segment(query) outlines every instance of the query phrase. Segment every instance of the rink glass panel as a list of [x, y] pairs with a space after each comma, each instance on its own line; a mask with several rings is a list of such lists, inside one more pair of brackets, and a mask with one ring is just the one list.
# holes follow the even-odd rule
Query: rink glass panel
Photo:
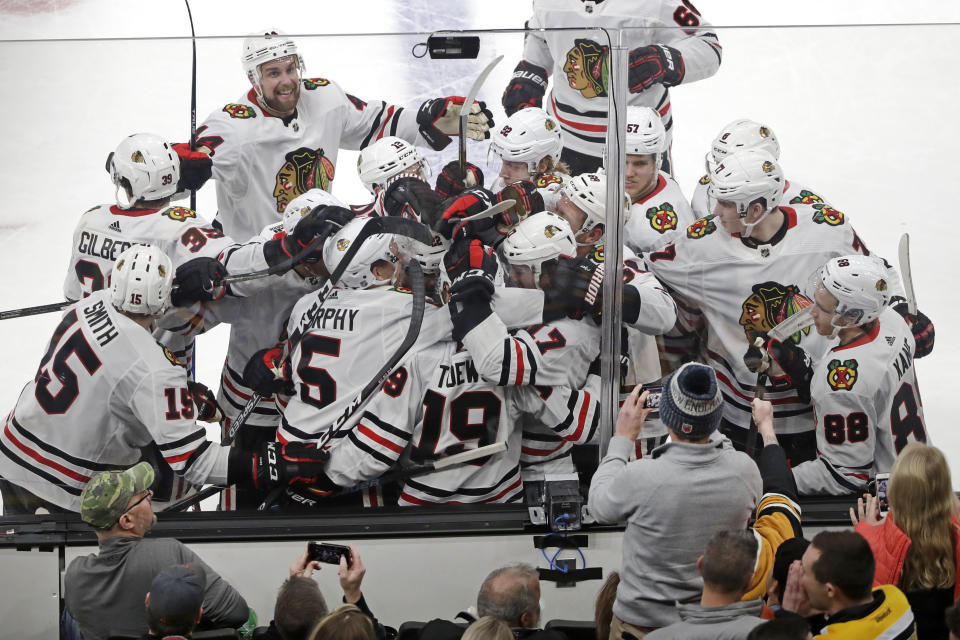
[[[955, 26], [717, 29], [725, 56], [719, 72], [710, 79], [672, 89], [674, 175], [688, 196], [703, 171], [703, 157], [718, 129], [738, 116], [769, 122], [779, 137], [786, 174], [819, 189], [832, 204], [851, 216], [861, 237], [873, 251], [894, 260], [900, 233], [910, 231], [914, 242], [913, 267], [921, 307], [934, 321], [947, 322], [953, 310], [952, 296], [934, 295], [938, 272], [956, 267], [948, 205], [956, 167], [954, 150], [960, 138], [953, 113], [957, 90], [941, 70], [955, 68], [959, 58]], [[106, 156], [126, 134], [151, 130], [174, 142], [188, 140], [190, 117], [190, 44], [180, 20], [175, 28], [157, 17], [159, 39], [148, 39], [150, 29], [140, 21], [134, 34], [106, 33], [111, 39], [85, 38], [89, 25], [80, 26], [81, 40], [54, 41], [71, 35], [60, 24], [47, 35], [39, 22], [21, 36], [7, 27], [0, 43], [0, 70], [8, 116], [0, 125], [6, 151], [0, 181], [5, 204], [0, 210], [0, 233], [6, 239], [0, 287], [6, 310], [61, 300], [71, 235], [78, 216], [92, 205], [113, 201], [113, 188], [102, 167]], [[416, 60], [409, 51], [428, 34], [380, 35], [304, 35], [287, 27], [297, 40], [306, 63], [305, 77], [329, 77], [355, 96], [414, 106], [432, 96], [463, 95], [487, 60], [504, 55], [479, 94], [502, 122], [500, 96], [522, 51], [522, 33], [483, 33], [477, 60]], [[240, 97], [248, 87], [238, 60], [242, 37], [251, 25], [238, 25], [233, 32], [197, 40], [197, 124], [213, 111]], [[32, 376], [58, 319], [56, 314], [7, 321], [0, 336], [6, 363], [1, 401], [12, 409], [23, 384]], [[916, 364], [924, 381], [924, 405], [932, 441], [951, 455], [949, 425], [946, 363], [959, 347], [949, 331], [941, 331], [934, 355]], [[199, 339], [197, 378], [216, 388], [227, 336], [221, 327]], [[362, 203], [369, 197], [354, 173], [356, 152], [340, 151], [333, 193], [347, 203]], [[217, 208], [213, 184], [198, 193], [199, 215], [211, 219]], [[429, 154], [434, 176], [456, 155], [456, 141], [441, 154]], [[468, 158], [486, 169], [487, 143], [468, 142]], [[932, 63], [917, 63], [923, 52], [939, 52]], [[607, 161], [608, 175], [613, 181], [621, 164]]]

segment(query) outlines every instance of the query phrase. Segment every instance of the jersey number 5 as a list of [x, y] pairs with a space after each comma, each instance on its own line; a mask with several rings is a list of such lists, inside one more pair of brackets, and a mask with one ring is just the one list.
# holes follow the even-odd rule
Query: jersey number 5
[[[77, 375], [67, 360], [74, 356], [88, 373], [92, 375], [100, 368], [101, 362], [84, 336], [82, 330], [78, 328], [68, 338], [61, 340], [59, 349], [54, 353], [52, 344], [41, 364], [36, 376], [35, 398], [47, 414], [62, 414], [66, 412], [79, 395], [79, 383]], [[55, 336], [63, 335], [78, 320], [75, 309], [66, 315], [56, 330]], [[60, 388], [54, 393], [50, 388], [53, 380], [57, 380]]]

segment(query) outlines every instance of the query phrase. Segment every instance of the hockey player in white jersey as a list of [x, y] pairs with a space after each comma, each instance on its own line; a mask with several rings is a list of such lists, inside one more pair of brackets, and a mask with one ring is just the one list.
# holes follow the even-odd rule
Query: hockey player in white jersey
[[[337, 83], [325, 78], [303, 78], [304, 64], [295, 42], [290, 38], [273, 32], [244, 40], [241, 63], [252, 87], [242, 97], [212, 113], [198, 130], [197, 147], [211, 154], [219, 208], [217, 221], [228, 235], [245, 238], [255, 236], [263, 227], [277, 221], [290, 200], [312, 188], [330, 190], [339, 148], [359, 149], [384, 136], [394, 135], [411, 142], [425, 142], [438, 151], [446, 146], [457, 132], [462, 98], [450, 97], [429, 99], [415, 110], [379, 101], [368, 102], [345, 92]], [[471, 139], [481, 140], [489, 136], [492, 117], [478, 102], [470, 106], [466, 132]]]
[[[856, 252], [870, 254], [842, 212], [809, 204], [783, 204], [784, 172], [772, 154], [755, 148], [728, 155], [711, 173], [710, 194], [716, 201], [713, 215], [698, 220], [677, 235], [675, 242], [644, 256], [651, 270], [671, 291], [677, 303], [681, 328], [702, 338], [702, 345], [689, 356], [702, 358], [715, 369], [725, 400], [723, 431], [739, 448], [745, 448], [757, 375], [743, 360], [750, 345], [781, 321], [813, 303], [804, 291], [807, 275], [831, 258]], [[767, 386], [766, 395], [776, 407], [776, 424], [781, 443], [794, 465], [815, 455], [813, 420], [808, 400], [798, 397], [796, 390], [780, 390]], [[793, 335], [790, 339], [816, 357], [826, 351], [825, 341], [808, 328]], [[892, 293], [900, 291], [899, 276], [890, 268], [889, 285]]]
[[801, 494], [859, 494], [875, 474], [889, 472], [897, 455], [910, 441], [926, 442], [926, 430], [913, 360], [914, 342], [910, 329], [899, 314], [888, 306], [890, 294], [886, 267], [882, 260], [872, 256], [850, 255], [830, 259], [818, 274], [811, 311], [816, 332], [831, 339], [829, 350], [811, 364], [806, 354], [790, 341], [769, 343], [767, 362], [771, 376], [780, 378], [787, 384], [802, 388], [812, 399], [816, 421], [817, 458], [792, 467]]
[[649, 107], [628, 106], [626, 116], [625, 149], [626, 154], [624, 178], [626, 191], [630, 199], [630, 216], [626, 223], [624, 243], [637, 254], [647, 251], [659, 244], [665, 244], [664, 237], [693, 223], [694, 217], [689, 205], [678, 184], [667, 172], [660, 170], [661, 156], [669, 151], [667, 134], [659, 114]]
[[166, 463], [193, 485], [241, 480], [261, 485], [313, 480], [322, 463], [316, 448], [298, 443], [280, 448], [274, 442], [257, 452], [231, 451], [205, 439], [205, 430], [196, 424], [197, 409], [188, 388], [186, 371], [169, 351], [157, 343], [148, 332], [153, 320], [167, 308], [172, 284], [172, 263], [158, 247], [135, 245], [118, 255], [109, 289], [93, 293], [66, 310], [33, 379], [24, 388], [0, 435], [0, 473], [5, 513], [34, 513], [36, 509], [79, 511], [80, 492], [91, 477], [101, 470], [130, 467], [140, 459], [141, 449], [156, 444]]
[[[573, 175], [594, 171], [602, 165], [610, 94], [609, 48], [596, 32], [574, 30], [598, 28], [624, 29], [625, 46], [629, 47], [628, 104], [653, 107], [663, 118], [667, 131], [671, 131], [673, 124], [669, 87], [710, 77], [719, 69], [722, 52], [716, 35], [688, 0], [534, 0], [532, 17], [526, 23], [527, 29], [548, 29], [544, 32], [527, 31], [523, 55], [503, 95], [502, 102], [507, 115], [528, 106], [544, 107], [562, 126], [564, 139], [563, 159], [569, 166]], [[554, 84], [544, 102], [549, 77]], [[664, 154], [665, 170], [669, 172], [669, 154]]]

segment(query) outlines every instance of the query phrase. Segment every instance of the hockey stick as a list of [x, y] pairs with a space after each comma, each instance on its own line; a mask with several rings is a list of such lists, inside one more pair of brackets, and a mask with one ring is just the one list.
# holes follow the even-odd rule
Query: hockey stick
[[900, 239], [898, 249], [898, 254], [901, 276], [905, 293], [908, 309], [908, 313], [914, 316], [917, 314], [917, 303], [912, 278], [912, 271], [910, 262], [909, 243], [909, 233], [904, 233]]
[[174, 503], [159, 513], [176, 512], [185, 510], [191, 507], [205, 499], [221, 492], [225, 487], [215, 485], [211, 485], [194, 494]]
[[48, 313], [59, 311], [73, 304], [75, 301], [64, 301], [60, 302], [44, 305], [11, 310], [0, 312], [0, 320], [12, 319], [15, 318]]
[[479, 90], [492, 70], [502, 59], [502, 54], [495, 58], [487, 65], [474, 82], [464, 100], [459, 117], [459, 139], [458, 152], [459, 166], [462, 172], [465, 170], [466, 160], [466, 125], [471, 109]]
[[[196, 85], [197, 67], [196, 40], [191, 8], [190, 9], [189, 0], [184, 0], [187, 8], [191, 31], [192, 53], [191, 94], [190, 140], [190, 151], [196, 151], [196, 103], [197, 89]], [[196, 211], [196, 191], [191, 189], [190, 202], [190, 209]]]

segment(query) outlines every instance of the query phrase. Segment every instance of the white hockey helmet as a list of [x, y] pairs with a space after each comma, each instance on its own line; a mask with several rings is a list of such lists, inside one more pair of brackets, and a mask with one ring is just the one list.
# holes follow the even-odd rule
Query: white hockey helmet
[[[394, 250], [395, 242], [392, 234], [375, 234], [367, 237], [340, 279], [335, 285], [346, 289], [363, 289], [392, 284], [392, 279], [377, 280], [372, 271], [373, 264], [381, 260], [394, 264], [398, 263], [398, 256]], [[357, 236], [371, 218], [365, 217], [352, 220], [326, 242], [323, 251], [323, 260], [328, 272], [333, 273], [346, 253], [355, 241]]]
[[876, 319], [891, 300], [886, 265], [881, 258], [856, 254], [831, 259], [821, 268], [819, 276], [819, 284], [838, 301], [831, 324], [839, 328], [866, 324]]
[[243, 69], [254, 86], [258, 96], [262, 98], [262, 93], [260, 67], [264, 63], [291, 56], [296, 58], [299, 71], [303, 74], [305, 67], [303, 59], [298, 52], [295, 41], [272, 28], [261, 35], [254, 35], [244, 39], [241, 60]]
[[168, 306], [174, 273], [170, 258], [158, 248], [152, 245], [134, 244], [119, 255], [114, 263], [111, 278], [111, 303], [119, 310], [130, 314], [146, 316], [154, 316], [162, 314]]
[[309, 213], [315, 208], [323, 205], [344, 207], [342, 202], [325, 190], [315, 188], [309, 190], [290, 201], [284, 210], [282, 222], [284, 231], [289, 234], [293, 233], [297, 224], [301, 218]]
[[[116, 189], [116, 200], [119, 207], [127, 210], [140, 200], [157, 200], [170, 197], [176, 193], [180, 175], [180, 165], [179, 158], [171, 146], [158, 135], [147, 133], [137, 133], [129, 136], [122, 141], [108, 159], [107, 166]], [[129, 188], [132, 197], [128, 197], [125, 186]]]
[[[579, 209], [587, 215], [582, 227], [576, 235], [588, 234], [595, 226], [606, 223], [606, 208], [607, 184], [605, 172], [599, 171], [595, 173], [584, 173], [565, 181], [560, 191], [561, 196], [566, 198]], [[629, 220], [630, 212], [630, 199], [628, 194], [624, 191], [624, 224]]]
[[500, 247], [501, 254], [506, 262], [512, 267], [521, 266], [529, 267], [533, 273], [534, 283], [538, 283], [544, 263], [554, 260], [561, 256], [576, 257], [577, 242], [568, 222], [558, 214], [546, 211], [530, 215], [518, 224], [513, 231], [502, 243]]
[[437, 275], [443, 270], [441, 266], [444, 253], [449, 249], [451, 242], [438, 233], [434, 232], [432, 244], [427, 245], [411, 239], [410, 245], [412, 252], [412, 258], [419, 263], [425, 275]]
[[716, 164], [721, 162], [726, 156], [744, 149], [763, 149], [772, 155], [775, 160], [779, 159], [780, 147], [777, 139], [772, 129], [765, 125], [749, 119], [738, 119], [726, 125], [712, 142], [711, 149], [706, 158], [707, 173], [711, 172]]
[[734, 204], [741, 219], [747, 216], [749, 205], [760, 200], [766, 209], [762, 217], [751, 223], [745, 223], [746, 229], [742, 236], [749, 237], [753, 227], [778, 206], [782, 197], [785, 183], [784, 174], [777, 160], [767, 151], [760, 149], [747, 149], [728, 155], [711, 170], [708, 194], [714, 200], [726, 201]]
[[552, 158], [554, 166], [558, 163], [563, 145], [559, 124], [541, 108], [529, 107], [517, 111], [504, 121], [503, 126], [493, 133], [488, 153], [495, 153], [503, 160], [511, 162], [525, 162], [531, 175], [537, 172], [540, 161], [547, 157]]
[[385, 187], [389, 179], [418, 164], [423, 172], [422, 178], [429, 178], [429, 166], [416, 146], [400, 138], [393, 136], [388, 136], [378, 140], [361, 150], [358, 159], [358, 171], [360, 179], [363, 184], [371, 194], [376, 194], [377, 190]]
[[658, 163], [661, 155], [668, 148], [666, 131], [659, 114], [653, 108], [638, 106], [627, 106], [626, 113], [625, 155], [656, 155]]

